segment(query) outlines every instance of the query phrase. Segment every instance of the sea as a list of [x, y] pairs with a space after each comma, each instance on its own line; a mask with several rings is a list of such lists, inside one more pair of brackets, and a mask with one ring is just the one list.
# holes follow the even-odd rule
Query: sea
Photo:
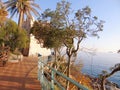
[[[120, 54], [111, 52], [104, 53], [102, 52], [79, 52], [77, 58], [76, 62], [74, 63], [78, 64], [82, 64], [82, 69], [81, 69], [83, 73], [89, 75], [93, 77], [99, 77], [99, 76], [102, 72], [104, 70], [108, 72], [108, 73], [112, 70], [109, 70], [113, 67], [115, 66], [113, 65], [120, 63]], [[107, 79], [110, 81], [119, 85], [120, 88], [120, 71], [114, 74], [114, 75]]]

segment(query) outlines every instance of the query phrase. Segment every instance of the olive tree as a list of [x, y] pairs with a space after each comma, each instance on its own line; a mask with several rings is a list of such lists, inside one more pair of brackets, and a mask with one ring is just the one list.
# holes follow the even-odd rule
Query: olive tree
[[[67, 75], [69, 78], [70, 73], [71, 57], [78, 52], [80, 45], [80, 44], [84, 39], [85, 38], [89, 36], [92, 36], [99, 37], [98, 34], [98, 32], [103, 30], [103, 21], [100, 20], [100, 22], [96, 16], [92, 16], [91, 13], [91, 9], [87, 6], [84, 8], [80, 9], [75, 12], [74, 13], [72, 9], [71, 11], [70, 3], [63, 0], [64, 1], [62, 1], [58, 3], [57, 2], [56, 10], [50, 11], [52, 10], [48, 9], [44, 12], [43, 16], [45, 17], [43, 18], [48, 18], [50, 21], [51, 25], [52, 25], [57, 28], [60, 29], [62, 29], [64, 31], [63, 35], [64, 36], [60, 38], [63, 38], [62, 41], [61, 41], [66, 48], [66, 53], [68, 57], [67, 71]], [[67, 86], [69, 87], [69, 82], [67, 82], [68, 85]], [[73, 19], [72, 17], [73, 15]]]

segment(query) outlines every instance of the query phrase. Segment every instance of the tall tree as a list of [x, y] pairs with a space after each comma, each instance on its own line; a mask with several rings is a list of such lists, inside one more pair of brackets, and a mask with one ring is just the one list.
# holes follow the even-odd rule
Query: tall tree
[[[63, 44], [66, 49], [66, 55], [68, 56], [67, 65], [67, 73], [66, 73], [69, 78], [70, 74], [71, 58], [75, 55], [76, 55], [80, 47], [80, 44], [84, 39], [85, 38], [89, 36], [93, 36], [98, 37], [98, 32], [103, 30], [103, 21], [99, 21], [97, 17], [91, 15], [91, 10], [88, 6], [82, 9], [80, 9], [75, 12], [74, 13], [70, 6], [71, 5], [70, 3], [65, 1], [65, 0], [60, 1], [62, 2], [57, 3], [56, 10], [54, 10], [46, 9], [42, 14], [40, 19], [43, 21], [47, 21], [48, 20], [51, 27], [56, 28], [53, 30], [58, 30], [58, 31], [60, 35], [59, 43], [60, 41], [62, 46]], [[41, 34], [46, 37], [53, 38], [48, 40], [47, 42], [48, 46], [49, 44], [48, 42], [52, 42], [49, 40], [53, 40], [53, 42], [52, 43], [56, 41], [53, 39], [57, 37], [57, 35], [54, 35], [54, 37], [51, 37], [51, 33], [49, 36], [48, 32], [45, 32], [45, 34]], [[38, 35], [38, 33], [41, 27], [39, 28], [36, 24], [36, 32], [35, 30], [36, 35], [35, 35], [37, 39], [41, 39], [43, 37], [39, 37], [42, 35]], [[66, 89], [69, 90], [69, 82], [67, 81]], [[46, 42], [46, 39], [43, 39], [44, 42]]]
[[[92, 16], [91, 14], [91, 10], [88, 6], [82, 9], [80, 9], [75, 12], [74, 13], [70, 6], [72, 5], [70, 3], [65, 1], [65, 0], [60, 1], [62, 2], [57, 3], [56, 10], [51, 11], [50, 9], [47, 9], [42, 15], [45, 21], [46, 20], [50, 20], [51, 25], [52, 25], [57, 28], [59, 28], [56, 30], [63, 30], [64, 32], [62, 36], [61, 35], [62, 40], [63, 41], [61, 41], [66, 48], [66, 53], [68, 57], [68, 61], [67, 68], [68, 66], [67, 75], [69, 78], [70, 73], [71, 57], [77, 53], [79, 49], [80, 45], [80, 44], [84, 39], [85, 38], [89, 36], [97, 36], [98, 38], [98, 32], [103, 30], [103, 23], [104, 23], [103, 21], [99, 21], [97, 17], [96, 16]], [[67, 82], [67, 90], [70, 88], [68, 88], [69, 86], [69, 82]]]
[[15, 14], [19, 14], [18, 26], [21, 27], [22, 27], [22, 26], [25, 16], [30, 19], [32, 19], [32, 13], [36, 15], [37, 17], [39, 14], [39, 12], [34, 8], [39, 8], [40, 9], [39, 5], [35, 4], [34, 1], [35, 0], [7, 0], [9, 1], [5, 2], [7, 10], [10, 11], [11, 15], [12, 18]]

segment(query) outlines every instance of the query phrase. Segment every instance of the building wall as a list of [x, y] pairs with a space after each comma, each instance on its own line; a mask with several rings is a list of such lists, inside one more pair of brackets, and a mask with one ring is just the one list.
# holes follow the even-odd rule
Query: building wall
[[30, 43], [29, 56], [34, 55], [38, 55], [38, 53], [42, 55], [43, 56], [47, 56], [51, 54], [51, 53], [50, 49], [43, 48], [39, 45], [41, 44], [38, 44], [37, 39], [36, 40], [32, 34], [30, 36]]

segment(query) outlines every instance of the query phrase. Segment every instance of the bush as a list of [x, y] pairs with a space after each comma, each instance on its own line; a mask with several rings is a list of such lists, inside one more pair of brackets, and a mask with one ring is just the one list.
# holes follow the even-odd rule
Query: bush
[[28, 35], [27, 37], [27, 32], [26, 31], [19, 28], [17, 24], [13, 21], [11, 20], [7, 20], [4, 26], [2, 27], [0, 27], [0, 45], [4, 44], [5, 46], [9, 46], [10, 47], [10, 51], [12, 51], [12, 52], [17, 48], [19, 50], [22, 48], [27, 46], [27, 42], [29, 42]]

